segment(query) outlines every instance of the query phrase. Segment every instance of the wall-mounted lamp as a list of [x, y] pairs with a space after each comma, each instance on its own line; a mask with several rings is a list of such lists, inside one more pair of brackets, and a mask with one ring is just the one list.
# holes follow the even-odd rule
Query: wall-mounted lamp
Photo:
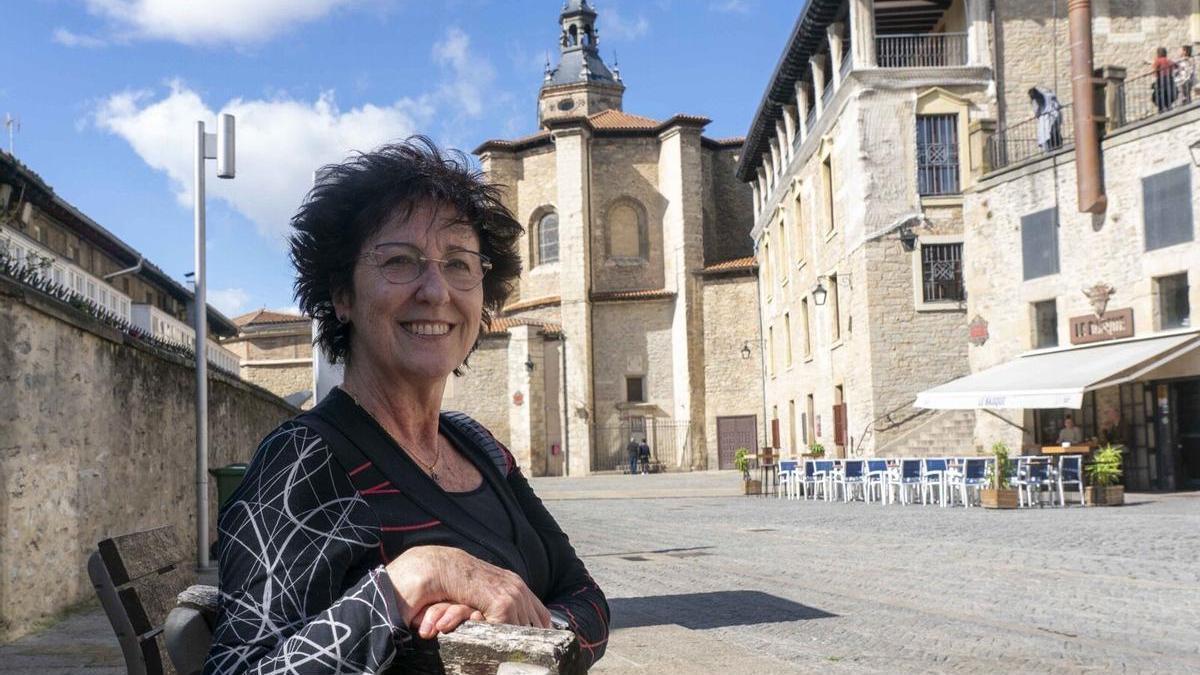
[[1189, 148], [1193, 161], [1194, 165], [1200, 167], [1200, 140], [1199, 140], [1189, 146]]
[[528, 357], [524, 364], [525, 367], [528, 372], [532, 373], [535, 369], [535, 365], [531, 358], [532, 357]]
[[815, 305], [822, 306], [825, 304], [827, 296], [827, 291], [826, 289], [821, 281], [824, 277], [818, 277], [817, 285], [813, 288], [812, 293]]
[[743, 360], [747, 360], [752, 356], [752, 351], [748, 340], [743, 345], [740, 351], [741, 357]]
[[899, 239], [905, 251], [910, 252], [914, 250], [917, 236], [908, 223], [905, 223], [899, 227]]

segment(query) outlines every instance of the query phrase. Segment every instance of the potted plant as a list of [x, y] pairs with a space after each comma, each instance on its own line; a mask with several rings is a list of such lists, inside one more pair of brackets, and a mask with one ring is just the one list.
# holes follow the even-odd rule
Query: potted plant
[[1086, 489], [1086, 499], [1089, 504], [1104, 506], [1115, 506], [1124, 504], [1124, 486], [1117, 484], [1122, 476], [1123, 447], [1119, 445], [1107, 444], [1096, 451], [1090, 463], [1085, 464], [1085, 472], [1091, 484]]
[[749, 469], [749, 450], [744, 448], [738, 448], [735, 452], [734, 463], [736, 468], [741, 471], [743, 479], [745, 495], [761, 494], [761, 481], [757, 480], [752, 480]]
[[818, 442], [814, 442], [809, 447], [809, 451], [801, 455], [802, 457], [815, 459], [823, 457], [825, 453], [825, 449], [823, 445]]
[[1008, 480], [1009, 462], [1009, 448], [1002, 442], [997, 442], [991, 448], [995, 460], [989, 467], [989, 487], [981, 490], [980, 501], [982, 507], [992, 509], [1014, 509], [1018, 507], [1019, 499], [1018, 490], [1011, 487]]

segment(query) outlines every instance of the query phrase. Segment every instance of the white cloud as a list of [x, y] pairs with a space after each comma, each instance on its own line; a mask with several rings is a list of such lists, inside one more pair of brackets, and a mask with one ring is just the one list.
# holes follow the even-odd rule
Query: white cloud
[[52, 40], [56, 43], [69, 47], [96, 48], [105, 46], [107, 44], [105, 40], [97, 37], [75, 33], [65, 28], [59, 27], [52, 32]]
[[267, 40], [294, 26], [321, 18], [340, 6], [356, 3], [362, 0], [84, 0], [89, 13], [107, 19], [116, 34], [124, 38], [168, 40], [190, 45], [231, 43], [248, 44]]
[[610, 7], [605, 10], [601, 18], [600, 35], [602, 39], [607, 38], [620, 41], [631, 41], [644, 36], [649, 32], [650, 25], [645, 16], [639, 14], [635, 19], [630, 20], [621, 15], [617, 9]]
[[446, 69], [449, 78], [439, 89], [439, 95], [446, 104], [461, 106], [463, 114], [475, 118], [482, 114], [489, 88], [495, 77], [495, 69], [489, 61], [470, 52], [470, 37], [458, 27], [452, 27], [447, 30], [445, 37], [433, 45], [432, 56], [434, 62]]
[[342, 112], [330, 91], [311, 102], [283, 98], [271, 100], [232, 100], [218, 111], [208, 107], [198, 93], [176, 80], [165, 97], [155, 101], [152, 92], [121, 92], [101, 102], [93, 118], [97, 126], [126, 140], [147, 165], [166, 174], [181, 205], [190, 207], [192, 200], [194, 123], [203, 119], [211, 134], [219, 112], [236, 115], [237, 177], [233, 180], [216, 180], [210, 166], [207, 197], [223, 200], [254, 223], [263, 235], [278, 242], [288, 230], [289, 220], [311, 185], [313, 172], [321, 165], [342, 160], [352, 151], [366, 151], [388, 141], [415, 134], [432, 116], [427, 103], [405, 98], [388, 105], [366, 105]]
[[228, 317], [236, 316], [243, 313], [250, 299], [249, 293], [241, 288], [224, 288], [226, 289], [207, 290], [207, 302]]
[[715, 0], [708, 5], [710, 10], [723, 13], [748, 13], [750, 10], [750, 3], [746, 0]]

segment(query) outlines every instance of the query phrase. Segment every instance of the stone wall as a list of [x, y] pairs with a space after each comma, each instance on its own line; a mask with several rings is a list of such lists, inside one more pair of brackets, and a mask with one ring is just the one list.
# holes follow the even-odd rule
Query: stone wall
[[[706, 468], [719, 469], [716, 423], [718, 416], [755, 415], [760, 435], [763, 428], [763, 393], [757, 303], [757, 285], [755, 276], [707, 277], [704, 284], [705, 391], [706, 403]], [[742, 347], [749, 345], [750, 359], [742, 358]]]
[[462, 377], [449, 376], [442, 403], [443, 410], [456, 410], [466, 413], [488, 428], [499, 441], [507, 445], [510, 441], [509, 408], [512, 404], [511, 395], [509, 391], [508, 356], [509, 337], [505, 335], [493, 335], [484, 337], [476, 351], [470, 356]]
[[[195, 550], [195, 475], [194, 368], [182, 358], [158, 353], [54, 299], [0, 279], [0, 399], [6, 403], [0, 409], [0, 571], [0, 642], [24, 634], [38, 621], [95, 595], [86, 572], [86, 559], [101, 538], [162, 525], [174, 525], [189, 552]], [[298, 411], [264, 390], [209, 370], [209, 463], [212, 468], [249, 459], [261, 439], [277, 425]], [[217, 498], [214, 482], [210, 482], [210, 532], [215, 539]]]
[[[1032, 348], [1030, 302], [1057, 299], [1059, 345], [1069, 346], [1068, 318], [1094, 312], [1081, 289], [1103, 282], [1116, 288], [1108, 309], [1133, 308], [1136, 335], [1146, 335], [1156, 331], [1154, 277], [1188, 271], [1191, 308], [1200, 307], [1200, 282], [1194, 276], [1200, 268], [1200, 237], [1194, 234], [1191, 242], [1145, 252], [1142, 178], [1184, 165], [1191, 171], [1193, 221], [1200, 215], [1200, 170], [1193, 164], [1186, 148], [1200, 140], [1200, 108], [1193, 108], [1111, 134], [1102, 143], [1108, 208], [1103, 216], [1077, 213], [1074, 152], [1067, 152], [991, 176], [966, 195], [966, 248], [969, 252], [966, 271], [969, 314], [987, 320], [990, 337], [984, 346], [969, 348], [973, 373], [1010, 359]], [[1021, 216], [1058, 206], [1059, 273], [1024, 281], [1022, 276]], [[989, 415], [979, 415], [975, 441], [987, 446], [1000, 439], [1017, 448], [1028, 440], [1012, 424], [1031, 426], [1032, 415], [1018, 411], [1003, 411], [1010, 425]]]
[[626, 402], [626, 376], [644, 376], [645, 401], [669, 415], [675, 407], [671, 329], [672, 300], [600, 303], [593, 306], [594, 412], [594, 424], [609, 426], [617, 424], [621, 413], [618, 406]]
[[704, 258], [707, 265], [726, 260], [750, 256], [754, 253], [750, 232], [753, 226], [753, 195], [749, 185], [737, 179], [735, 173], [741, 148], [737, 146], [718, 150], [708, 150], [703, 154], [704, 168]]
[[[663, 217], [667, 204], [658, 184], [659, 162], [659, 142], [653, 138], [615, 138], [593, 137], [591, 144], [591, 197], [592, 201], [591, 246], [592, 292], [640, 289], [657, 289], [664, 287], [663, 254]], [[648, 256], [644, 259], [617, 259], [607, 256], [609, 231], [607, 217], [613, 205], [622, 202], [639, 204], [644, 211], [648, 240]]]
[[[304, 391], [313, 391], [313, 368], [310, 360], [299, 363], [255, 364], [243, 364], [240, 368], [240, 376], [244, 381], [258, 386], [282, 398]], [[305, 407], [311, 407], [311, 398]]]
[[[1027, 90], [1035, 86], [1054, 89], [1064, 105], [1071, 101], [1070, 52], [1066, 1], [1052, 2], [1045, 0], [1002, 0], [995, 3], [995, 26], [998, 84], [1001, 109], [999, 124], [1012, 124], [1033, 117]], [[1127, 68], [1129, 78], [1148, 72], [1156, 46], [1166, 46], [1173, 59], [1177, 56], [1179, 46], [1200, 39], [1200, 35], [1193, 35], [1191, 25], [1193, 13], [1199, 13], [1193, 0], [1093, 0], [1093, 45], [1095, 66], [1115, 65]]]

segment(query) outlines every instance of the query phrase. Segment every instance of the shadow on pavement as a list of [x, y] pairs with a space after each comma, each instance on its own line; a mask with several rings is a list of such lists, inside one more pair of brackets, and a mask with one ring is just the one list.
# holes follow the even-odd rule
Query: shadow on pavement
[[721, 591], [715, 592], [609, 599], [613, 628], [633, 628], [672, 624], [695, 630], [734, 626], [829, 618], [837, 615], [759, 591]]

